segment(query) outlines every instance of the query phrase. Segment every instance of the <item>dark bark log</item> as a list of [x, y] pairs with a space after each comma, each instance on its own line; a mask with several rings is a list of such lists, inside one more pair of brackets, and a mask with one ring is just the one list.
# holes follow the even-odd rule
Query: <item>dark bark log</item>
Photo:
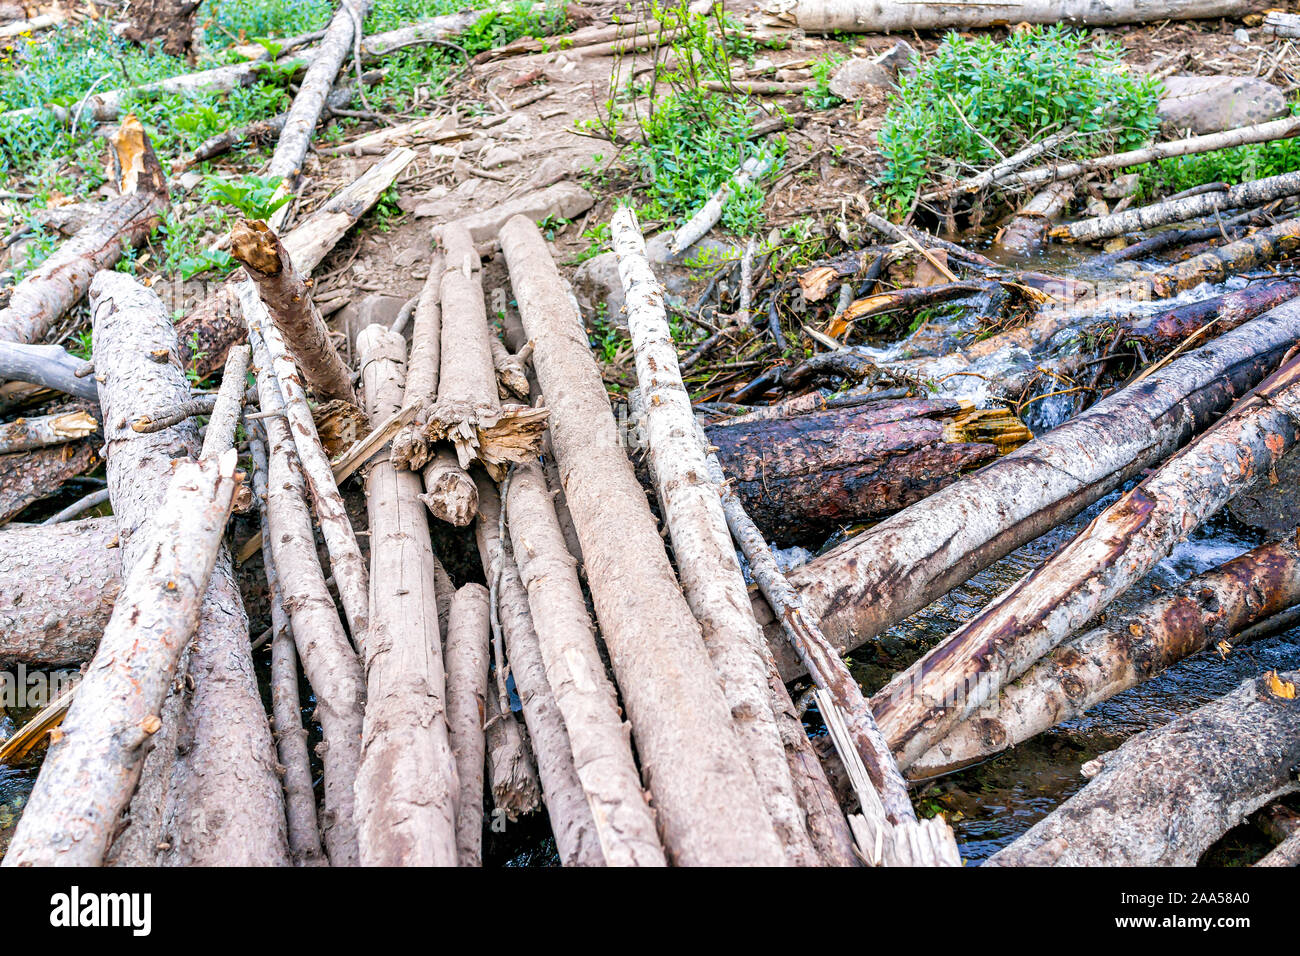
[[68, 522], [52, 527], [25, 527], [0, 530], [0, 660], [55, 667], [75, 665], [91, 658], [108, 621], [121, 586], [121, 553], [117, 546], [117, 520], [111, 517]]
[[1213, 321], [1213, 327], [1207, 331], [1214, 335], [1220, 335], [1300, 295], [1300, 278], [1281, 277], [1253, 284], [1242, 290], [1161, 312], [1154, 315], [1120, 322], [1114, 334], [1114, 349], [1139, 344], [1146, 350], [1149, 359], [1184, 341]]
[[1084, 774], [1094, 778], [1085, 788], [987, 862], [993, 866], [1193, 866], [1212, 843], [1262, 805], [1296, 788], [1295, 767], [1300, 760], [1300, 699], [1294, 695], [1299, 672], [1248, 679], [1232, 693], [1162, 727], [1134, 736], [1119, 748], [1084, 766]]
[[121, 36], [137, 44], [161, 38], [163, 51], [174, 56], [183, 56], [189, 52], [191, 36], [194, 29], [194, 14], [200, 4], [200, 0], [131, 0], [125, 11], [126, 20]]
[[916, 502], [956, 480], [960, 475], [1029, 440], [1032, 434], [1006, 410], [972, 411], [968, 403], [950, 399], [905, 399], [834, 410], [818, 411], [786, 418], [714, 425], [704, 429], [747, 512], [771, 540], [804, 540], [845, 522], [877, 518]]
[[100, 460], [93, 443], [82, 441], [60, 446], [47, 447], [34, 451], [0, 456], [0, 524], [7, 522], [28, 506], [57, 492], [68, 479], [87, 472], [99, 464]]
[[[1105, 399], [1078, 417], [954, 485], [890, 517], [863, 534], [791, 572], [790, 579], [801, 591], [807, 608], [841, 653], [860, 646], [1014, 549], [1050, 529], [1173, 452], [1270, 372], [1300, 334], [1300, 317], [1295, 310], [1276, 309], [1183, 356], [1134, 385]], [[767, 635], [787, 680], [803, 672], [768, 611]]]

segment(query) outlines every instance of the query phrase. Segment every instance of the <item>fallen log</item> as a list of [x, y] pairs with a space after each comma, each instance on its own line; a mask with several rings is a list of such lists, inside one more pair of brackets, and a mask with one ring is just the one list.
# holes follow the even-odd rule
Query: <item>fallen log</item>
[[[570, 219], [576, 218], [594, 205], [594, 197], [576, 183], [564, 181], [471, 214], [456, 221], [456, 225], [468, 231], [476, 247], [482, 249], [496, 239], [499, 232], [510, 219], [518, 215], [539, 222], [551, 217]], [[434, 239], [439, 239], [446, 226], [433, 229]]]
[[1245, 0], [1119, 0], [1107, 3], [1090, 0], [1012, 0], [994, 5], [966, 2], [939, 5], [869, 0], [770, 0], [763, 9], [773, 25], [792, 25], [812, 33], [908, 33], [912, 31], [956, 29], [960, 30], [1019, 22], [1051, 24], [1066, 22], [1076, 26], [1103, 26], [1174, 19], [1234, 18], [1251, 11], [1253, 5]]
[[772, 164], [771, 158], [755, 156], [747, 159], [729, 180], [720, 186], [704, 205], [673, 233], [670, 239], [668, 250], [671, 255], [679, 256], [705, 236], [720, 219], [723, 207], [732, 194], [743, 190], [766, 175]]
[[524, 327], [534, 343], [533, 368], [551, 409], [550, 429], [569, 507], [580, 540], [597, 615], [631, 722], [667, 849], [678, 864], [784, 863], [784, 855], [738, 742], [730, 714], [701, 639], [699, 626], [680, 592], [644, 496], [623, 449], [609, 403], [581, 321], [536, 225], [518, 216], [505, 225], [500, 236]]
[[298, 458], [310, 492], [313, 506], [330, 558], [331, 566], [354, 645], [363, 650], [370, 614], [367, 570], [329, 460], [320, 442], [306, 394], [282, 336], [271, 320], [251, 280], [244, 280], [237, 289], [250, 337], [255, 331], [262, 340], [270, 366], [265, 370], [276, 379]]
[[[284, 789], [288, 847], [294, 864], [300, 866], [316, 866], [328, 864], [321, 842], [307, 741], [308, 734], [302, 723], [302, 712], [299, 688], [299, 667], [283, 590], [270, 548], [263, 552], [272, 633], [271, 692], [274, 737], [280, 765], [284, 768], [282, 779]], [[265, 442], [258, 434], [249, 439], [250, 454], [253, 464], [252, 481], [264, 541], [270, 539], [270, 530], [267, 505], [269, 462]]]
[[523, 730], [510, 710], [502, 711], [496, 695], [488, 693], [486, 700], [485, 740], [489, 789], [493, 799], [494, 809], [494, 820], [502, 818], [511, 822], [536, 811], [541, 805], [540, 786]]
[[59, 446], [47, 447], [33, 451], [0, 456], [0, 525], [6, 523], [30, 505], [56, 493], [68, 479], [88, 472], [101, 462], [92, 442], [83, 440]]
[[[178, 665], [181, 678], [168, 696], [132, 801], [128, 824], [115, 838], [108, 862], [141, 865], [175, 864], [282, 865], [287, 861], [282, 798], [271, 737], [253, 672], [246, 617], [227, 548], [219, 547], [196, 630]], [[233, 438], [234, 415], [225, 429], [215, 417], [208, 443], [199, 446], [197, 426], [191, 418], [158, 432], [140, 433], [132, 424], [161, 405], [171, 407], [191, 393], [181, 366], [170, 314], [156, 294], [125, 274], [106, 271], [97, 275], [90, 289], [93, 343], [103, 422], [107, 484], [118, 525], [123, 571], [126, 575], [139, 559], [137, 533], [152, 519], [170, 477], [173, 458], [225, 452], [219, 445]], [[237, 408], [243, 377], [237, 373], [224, 395]]]
[[[790, 582], [799, 588], [808, 611], [841, 653], [860, 646], [1014, 549], [1050, 529], [1171, 454], [1271, 371], [1300, 334], [1300, 318], [1294, 309], [1276, 309], [1180, 357], [1138, 383], [1112, 395], [1066, 423], [954, 485], [935, 493], [790, 573]], [[761, 617], [784, 677], [791, 680], [803, 671], [768, 610]]]
[[[482, 472], [475, 479], [478, 486], [479, 517], [474, 530], [484, 571], [489, 580], [496, 576], [498, 615], [511, 675], [514, 679], [535, 758], [543, 798], [561, 862], [567, 866], [604, 866], [607, 862], [596, 819], [579, 776], [574, 747], [545, 666], [539, 636], [534, 626], [528, 596], [513, 556], [500, 535], [501, 515], [497, 489]], [[622, 727], [618, 724], [622, 746], [636, 783], [634, 787], [655, 845], [657, 840]], [[614, 856], [619, 834], [629, 832], [620, 817], [609, 833], [610, 856]], [[511, 479], [512, 489], [531, 465], [519, 466]], [[661, 847], [658, 851], [659, 866], [664, 864]], [[601, 819], [613, 822], [607, 811]]]
[[[1293, 867], [1300, 866], [1300, 833], [1293, 833], [1254, 865], [1260, 867]], [[1296, 32], [1299, 37], [1300, 32]]]
[[1266, 13], [1262, 29], [1263, 34], [1284, 38], [1300, 38], [1300, 15], [1286, 13], [1279, 10], [1273, 10]]
[[28, 451], [87, 437], [97, 431], [98, 423], [93, 416], [81, 409], [30, 418], [18, 418], [11, 422], [0, 424], [0, 454]]
[[96, 272], [115, 266], [124, 248], [141, 244], [156, 227], [168, 205], [167, 183], [141, 123], [133, 116], [126, 117], [111, 143], [119, 196], [106, 202], [96, 217], [13, 289], [7, 306], [0, 313], [0, 340], [24, 343], [39, 343], [65, 312], [85, 295]]
[[1113, 334], [1111, 351], [1140, 346], [1148, 358], [1155, 358], [1205, 329], [1212, 334], [1222, 334], [1300, 295], [1300, 278], [1280, 276], [1252, 284], [1244, 289], [1160, 312], [1153, 315], [1122, 320], [1117, 325]]
[[1152, 599], [1138, 609], [1119, 616], [1059, 646], [948, 734], [908, 768], [914, 780], [936, 776], [972, 764], [1024, 741], [1157, 674], [1178, 661], [1222, 642], [1236, 643], [1235, 636], [1300, 602], [1300, 553], [1294, 541], [1284, 539], [1263, 545]]
[[287, 605], [295, 645], [317, 702], [316, 716], [324, 735], [323, 745], [317, 749], [324, 763], [324, 808], [319, 818], [322, 836], [331, 866], [356, 866], [359, 862], [355, 808], [355, 784], [360, 761], [366, 686], [361, 664], [346, 635], [320, 565], [310, 514], [306, 502], [307, 487], [284, 412], [284, 402], [271, 368], [272, 361], [258, 332], [250, 332], [254, 363], [258, 369], [258, 392], [267, 438], [269, 456], [267, 510], [272, 558], [286, 593], [295, 596]]
[[770, 699], [762, 633], [755, 619], [715, 485], [709, 476], [704, 451], [696, 437], [693, 409], [682, 379], [660, 287], [646, 257], [644, 240], [632, 209], [625, 206], [615, 212], [610, 223], [611, 239], [626, 300], [628, 327], [633, 342], [650, 468], [672, 542], [682, 590], [697, 621], [761, 795], [791, 866], [811, 865], [815, 859], [800, 810]]
[[[281, 240], [299, 275], [308, 276], [336, 244], [377, 201], [398, 175], [415, 157], [415, 151], [403, 147], [395, 150], [315, 210]], [[245, 325], [236, 290], [248, 278], [242, 270], [238, 270], [177, 323], [177, 332], [186, 360], [192, 363], [198, 374], [205, 377], [222, 367], [228, 347], [245, 339]]]
[[86, 374], [94, 369], [89, 363], [74, 357], [59, 345], [35, 345], [0, 341], [0, 380], [29, 383], [69, 394], [78, 399], [98, 402], [98, 392], [93, 376]]
[[330, 333], [304, 282], [281, 241], [265, 223], [246, 219], [235, 224], [231, 231], [231, 253], [246, 269], [307, 386], [321, 402], [340, 400], [356, 404], [357, 397], [352, 385], [351, 373], [339, 355], [330, 338]]
[[[1258, 474], [1266, 474], [1300, 438], [1300, 359], [1292, 359], [1233, 407], [1229, 413], [1096, 518], [1077, 537], [883, 688], [873, 700], [876, 717], [905, 768], [1006, 685], [1103, 609], [1171, 550], [1175, 543], [1220, 508]], [[1273, 311], [1300, 317], [1299, 301]]]
[[[365, 646], [367, 690], [361, 761], [356, 784], [356, 819], [362, 865], [455, 866], [457, 861], [456, 768], [446, 722], [448, 692], [437, 614], [433, 554], [417, 476], [380, 457], [370, 464], [366, 479], [372, 567], [370, 603], [373, 609]], [[406, 340], [382, 326], [371, 325], [357, 335], [366, 410], [373, 426], [401, 408], [405, 369]]]
[[725, 422], [705, 427], [706, 433], [747, 512], [772, 540], [803, 540], [847, 522], [876, 518], [903, 508], [947, 486], [963, 474], [1023, 444], [1033, 436], [1008, 409], [974, 410], [968, 401], [941, 398], [896, 400], [794, 415], [786, 418]]
[[457, 775], [455, 814], [455, 849], [457, 866], [482, 867], [483, 798], [486, 743], [484, 728], [487, 718], [490, 631], [487, 589], [477, 584], [466, 584], [455, 592], [451, 604], [444, 655], [447, 673], [446, 722]]
[[459, 463], [455, 451], [449, 447], [440, 447], [435, 453], [434, 457], [421, 471], [425, 491], [420, 498], [434, 516], [455, 526], [462, 527], [469, 525], [478, 509], [478, 494], [474, 481]]
[[999, 232], [994, 245], [1003, 252], [1023, 255], [1041, 247], [1051, 228], [1051, 224], [1065, 213], [1075, 194], [1075, 184], [1071, 182], [1054, 182], [1044, 187], [1016, 212], [1014, 216]]
[[1126, 210], [1114, 214], [1082, 220], [1051, 229], [1051, 237], [1061, 241], [1094, 243], [1117, 236], [1144, 231], [1166, 224], [1215, 215], [1226, 210], [1254, 207], [1300, 194], [1300, 172], [1292, 172], [1234, 185], [1223, 191], [1212, 191]]
[[429, 272], [414, 309], [406, 389], [404, 393], [403, 408], [411, 412], [414, 420], [402, 428], [393, 439], [390, 455], [399, 466], [420, 470], [430, 459], [431, 453], [418, 416], [436, 401], [440, 368], [441, 324], [440, 290], [444, 267], [444, 258], [435, 252], [429, 263]]
[[1294, 691], [1300, 672], [1271, 673], [1244, 681], [1235, 691], [1160, 728], [1141, 733], [1083, 767], [1084, 774], [1093, 778], [1086, 787], [986, 862], [992, 866], [1076, 866], [1097, 865], [1193, 866], [1213, 842], [1259, 807], [1296, 788], [1294, 768], [1300, 759], [1300, 703]]
[[179, 463], [150, 527], [139, 538], [124, 588], [96, 655], [80, 684], [56, 741], [51, 746], [1, 866], [93, 866], [101, 864], [137, 781], [149, 738], [161, 727], [160, 712], [183, 650], [198, 625], [200, 610], [239, 482], [235, 475], [236, 456], [232, 449], [220, 461]]
[[0, 661], [43, 665], [52, 668], [70, 666], [89, 660], [110, 617], [121, 586], [121, 553], [117, 546], [117, 521], [111, 517], [69, 522], [52, 527], [17, 527], [0, 530]]

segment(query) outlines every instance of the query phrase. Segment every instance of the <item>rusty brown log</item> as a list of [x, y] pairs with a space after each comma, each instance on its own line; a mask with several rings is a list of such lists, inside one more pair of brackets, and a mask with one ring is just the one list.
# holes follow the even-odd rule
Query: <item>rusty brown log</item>
[[[1047, 531], [1174, 452], [1273, 369], [1300, 334], [1300, 313], [1282, 306], [1177, 358], [1145, 379], [1103, 400], [1072, 420], [959, 482], [889, 517], [862, 534], [790, 573], [790, 582], [800, 589], [809, 614], [820, 620], [823, 631], [842, 653], [862, 645], [1011, 551]], [[762, 619], [784, 677], [791, 680], [803, 671], [768, 609]]]
[[847, 521], [877, 518], [925, 498], [967, 472], [1028, 441], [1031, 435], [1009, 410], [974, 411], [966, 401], [940, 399], [907, 399], [812, 412], [781, 419], [766, 419], [706, 426], [705, 431], [748, 514], [770, 539], [802, 540]]
[[1225, 641], [1224, 652], [1241, 632], [1300, 602], [1300, 550], [1290, 538], [1265, 544], [1152, 599], [1133, 612], [1107, 619], [1106, 623], [1059, 646], [939, 742], [908, 769], [914, 780], [939, 775], [984, 759], [1024, 741], [1157, 674], [1182, 659]]
[[1219, 335], [1300, 295], [1300, 277], [1282, 277], [1253, 284], [1241, 290], [1160, 312], [1153, 315], [1125, 320], [1119, 323], [1114, 334], [1114, 349], [1138, 345], [1144, 348], [1148, 358], [1161, 354], [1214, 323], [1204, 334]]
[[[1285, 364], [1213, 426], [1102, 513], [1072, 541], [892, 681], [873, 698], [873, 711], [904, 769], [1038, 659], [1073, 634], [1160, 560], [1183, 538], [1258, 476], [1268, 473], [1300, 437], [1300, 360], [1298, 356]], [[1300, 302], [1275, 309], [1300, 316]]]

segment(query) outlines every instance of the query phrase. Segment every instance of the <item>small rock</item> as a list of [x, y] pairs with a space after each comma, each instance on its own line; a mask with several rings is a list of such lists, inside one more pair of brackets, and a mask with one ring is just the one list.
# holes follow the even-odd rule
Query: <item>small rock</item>
[[606, 317], [611, 323], [621, 327], [626, 326], [626, 318], [622, 313], [625, 300], [617, 265], [617, 255], [612, 251], [599, 254], [578, 266], [573, 275], [573, 288], [581, 309], [586, 314], [595, 314], [602, 302], [607, 306]]
[[183, 191], [189, 192], [203, 180], [203, 174], [195, 170], [191, 170], [184, 173], [179, 177], [178, 181]]
[[1250, 44], [1250, 32], [1243, 28], [1238, 28], [1233, 32], [1233, 37], [1236, 42], [1242, 44]]
[[394, 257], [394, 261], [397, 266], [404, 268], [408, 268], [417, 264], [426, 258], [427, 253], [423, 252], [418, 248], [407, 248], [399, 251]]
[[1286, 99], [1281, 90], [1262, 80], [1250, 77], [1214, 76], [1172, 76], [1164, 79], [1165, 93], [1159, 104], [1158, 112], [1163, 124], [1173, 130], [1204, 134], [1260, 123], [1286, 115], [1288, 111]]
[[439, 185], [432, 188], [427, 192], [417, 196], [401, 196], [398, 200], [398, 206], [404, 212], [412, 212], [423, 205], [437, 202], [445, 197], [449, 191], [447, 187]]
[[491, 169], [501, 166], [517, 163], [522, 160], [522, 156], [519, 152], [504, 146], [493, 146], [484, 153], [480, 160], [482, 166], [486, 169]]
[[853, 58], [841, 65], [832, 76], [829, 82], [829, 88], [831, 92], [842, 99], [851, 101], [861, 99], [870, 91], [887, 89], [894, 83], [894, 75], [885, 67], [874, 61], [862, 58]]
[[376, 293], [367, 295], [358, 302], [348, 304], [339, 312], [334, 325], [346, 334], [348, 340], [354, 342], [357, 334], [371, 324], [391, 325], [405, 303], [405, 299], [398, 297]]
[[900, 40], [893, 48], [874, 58], [874, 62], [887, 70], [896, 78], [901, 75], [912, 76], [916, 74], [919, 56], [916, 50], [908, 42]]

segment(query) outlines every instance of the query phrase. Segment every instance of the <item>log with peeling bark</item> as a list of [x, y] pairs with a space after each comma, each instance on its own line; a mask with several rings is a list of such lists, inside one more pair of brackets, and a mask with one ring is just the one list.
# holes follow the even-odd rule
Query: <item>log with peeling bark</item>
[[533, 367], [551, 412], [550, 429], [567, 499], [581, 545], [597, 615], [630, 720], [667, 849], [673, 861], [682, 865], [741, 863], [780, 865], [785, 857], [748, 766], [697, 624], [678, 586], [649, 507], [621, 443], [612, 411], [581, 321], [540, 232], [530, 220], [519, 216], [507, 222], [500, 235], [523, 325], [534, 344]]
[[1166, 224], [1215, 215], [1226, 210], [1253, 207], [1300, 194], [1300, 172], [1291, 172], [1234, 185], [1223, 191], [1212, 191], [1143, 206], [1104, 216], [1082, 220], [1055, 228], [1050, 232], [1053, 239], [1072, 242], [1097, 242], [1114, 237], [1148, 230]]
[[436, 400], [422, 416], [426, 441], [448, 441], [454, 446], [461, 469], [477, 460], [499, 481], [510, 463], [524, 461], [537, 454], [546, 417], [546, 410], [515, 404], [502, 404], [499, 399], [480, 271], [482, 266], [469, 232], [457, 222], [444, 227], [439, 238], [446, 258], [439, 293], [441, 313], [440, 367]]
[[1220, 335], [1300, 295], [1300, 277], [1281, 276], [1254, 283], [1244, 289], [1159, 312], [1153, 315], [1123, 320], [1117, 324], [1112, 338], [1114, 350], [1139, 345], [1151, 359], [1204, 331], [1212, 335]]
[[[270, 732], [253, 672], [246, 618], [227, 548], [219, 547], [195, 634], [180, 663], [181, 679], [168, 697], [131, 806], [128, 826], [116, 837], [109, 856], [111, 863], [280, 865], [287, 861], [283, 806]], [[104, 426], [106, 477], [118, 526], [124, 576], [138, 560], [138, 532], [151, 520], [171, 475], [171, 460], [201, 453], [196, 425], [191, 418], [158, 432], [138, 433], [131, 424], [160, 406], [170, 406], [191, 394], [180, 362], [171, 315], [156, 294], [125, 274], [105, 271], [96, 276], [90, 291], [94, 349]]]
[[452, 599], [444, 654], [447, 674], [446, 720], [458, 778], [455, 823], [455, 844], [458, 866], [482, 866], [482, 853], [484, 774], [486, 763], [486, 741], [484, 729], [487, 719], [490, 631], [488, 590], [481, 585], [470, 583], [457, 590]]
[[1155, 675], [1176, 662], [1208, 648], [1231, 646], [1237, 634], [1300, 602], [1300, 551], [1293, 540], [1283, 539], [1259, 547], [1156, 597], [1133, 611], [1120, 615], [1056, 648], [936, 744], [909, 768], [909, 776], [917, 779], [935, 776], [980, 761], [1030, 738]]
[[[362, 865], [455, 866], [457, 858], [457, 773], [446, 721], [448, 696], [437, 610], [434, 559], [418, 476], [381, 457], [370, 464], [366, 479], [372, 565], [371, 584], [372, 619], [365, 646], [367, 689], [362, 757], [356, 785], [358, 835]], [[372, 324], [357, 336], [367, 414], [374, 425], [401, 408], [405, 372], [406, 340], [382, 326]]]
[[[876, 716], [905, 768], [1051, 649], [1069, 637], [1171, 551], [1173, 546], [1260, 474], [1268, 474], [1280, 458], [1300, 440], [1300, 359], [1292, 359], [1236, 405], [1227, 415], [1097, 517], [1077, 537], [883, 688], [872, 701]], [[1299, 301], [1273, 311], [1300, 315]]]
[[183, 650], [197, 626], [209, 575], [217, 558], [239, 480], [235, 476], [236, 455], [232, 450], [218, 461], [179, 463], [150, 525], [139, 537], [134, 560], [113, 616], [59, 732], [49, 751], [3, 862], [4, 866], [93, 866], [102, 863], [121, 814], [132, 797], [150, 737], [162, 726], [159, 714]]
[[748, 513], [771, 539], [798, 541], [846, 522], [876, 518], [916, 502], [955, 481], [963, 474], [1017, 448], [1033, 436], [1009, 409], [975, 410], [964, 400], [921, 397], [751, 421], [723, 422], [705, 430]]
[[[475, 525], [476, 540], [486, 577], [497, 579], [497, 609], [504, 645], [535, 757], [545, 805], [561, 862], [567, 866], [604, 866], [607, 861], [593, 808], [589, 805], [566, 722], [550, 680], [529, 603], [529, 598], [513, 555], [500, 535], [501, 507], [496, 488], [481, 471], [474, 476], [478, 487], [479, 519]], [[651, 817], [643, 796], [620, 720], [616, 725], [638, 799], [654, 845], [658, 846]], [[518, 465], [509, 485], [513, 490], [532, 464]], [[616, 855], [622, 820], [610, 836], [612, 855]], [[663, 865], [662, 848], [658, 849], [658, 861]]]
[[[841, 653], [858, 647], [1019, 546], [1058, 525], [1110, 491], [1163, 460], [1269, 373], [1300, 335], [1300, 317], [1292, 310], [1275, 309], [1180, 357], [1142, 380], [1094, 405], [1079, 416], [961, 481], [887, 518], [869, 530], [789, 573], [808, 609]], [[785, 678], [792, 679], [803, 671], [768, 610], [766, 629]]]
[[263, 222], [245, 219], [235, 224], [231, 231], [231, 254], [244, 265], [299, 371], [305, 384], [321, 402], [340, 400], [356, 404], [357, 400], [350, 372], [331, 341], [330, 332], [286, 249], [274, 232]]
[[1244, 681], [1236, 690], [1162, 727], [1139, 734], [1083, 767], [1084, 776], [1093, 777], [1086, 787], [986, 862], [993, 866], [1192, 866], [1210, 845], [1261, 806], [1296, 788], [1294, 768], [1300, 759], [1300, 704], [1295, 687], [1300, 671], [1280, 675], [1273, 672]]
[[488, 782], [494, 805], [494, 818], [503, 817], [512, 822], [539, 809], [541, 802], [541, 792], [531, 753], [523, 729], [511, 711], [502, 711], [496, 694], [488, 694], [486, 699], [487, 715], [485, 729]]
[[67, 522], [51, 527], [14, 527], [0, 530], [0, 660], [37, 664], [53, 668], [79, 664], [92, 658], [121, 587], [121, 553], [117, 546], [117, 521], [112, 517]]
[[[545, 479], [536, 462], [515, 466], [507, 494], [508, 528], [520, 579], [526, 590], [546, 677], [567, 730], [577, 774], [589, 805], [605, 862], [612, 866], [663, 866], [666, 862], [646, 793], [632, 755], [627, 728], [619, 710], [616, 691], [608, 679], [595, 640], [574, 559], [567, 550]], [[482, 526], [497, 518], [498, 503], [481, 489]], [[512, 655], [512, 668], [519, 680], [516, 658]]]
[[85, 295], [96, 272], [114, 267], [124, 248], [141, 244], [160, 221], [169, 204], [166, 181], [141, 123], [133, 116], [127, 117], [112, 141], [119, 196], [106, 202], [96, 217], [13, 289], [7, 306], [0, 312], [0, 340], [24, 343], [38, 343], [69, 308]]
[[[344, 61], [354, 50], [354, 39], [358, 39], [373, 0], [344, 0], [330, 22], [320, 43], [313, 51], [308, 67], [288, 112], [275, 149], [269, 162], [267, 175], [281, 179], [279, 191], [291, 193], [295, 191], [313, 134], [326, 100]], [[270, 217], [270, 226], [277, 230], [287, 217], [291, 203], [285, 203]]]
[[[295, 866], [326, 865], [326, 860], [321, 842], [307, 741], [308, 731], [303, 727], [299, 682], [299, 667], [283, 590], [269, 547], [263, 554], [272, 632], [272, 653], [270, 686], [274, 734], [284, 787], [288, 846]], [[269, 540], [270, 532], [267, 508], [269, 462], [265, 443], [260, 436], [250, 437], [249, 448], [253, 464], [252, 483], [257, 502], [263, 538]]]
[[[441, 326], [440, 290], [445, 261], [439, 252], [430, 259], [429, 273], [418, 297], [413, 319], [407, 381], [403, 407], [417, 414], [436, 401], [440, 368]], [[390, 455], [399, 466], [419, 470], [430, 460], [431, 452], [422, 430], [422, 424], [417, 417], [415, 421], [403, 427], [393, 439]]]
[[1254, 865], [1260, 867], [1293, 867], [1300, 866], [1300, 833], [1293, 833]]
[[994, 4], [967, 2], [940, 4], [915, 4], [893, 0], [771, 0], [762, 8], [774, 25], [793, 25], [812, 33], [905, 33], [930, 30], [967, 29], [1019, 22], [1053, 24], [1065, 22], [1077, 26], [1104, 26], [1174, 19], [1235, 18], [1254, 9], [1248, 0], [1115, 0], [1109, 3], [1092, 0], [1011, 0]]
[[258, 378], [258, 392], [267, 439], [269, 457], [267, 511], [272, 557], [286, 594], [294, 596], [287, 604], [294, 642], [317, 703], [316, 716], [323, 730], [324, 744], [318, 749], [324, 765], [324, 809], [320, 816], [320, 828], [331, 866], [359, 865], [354, 790], [360, 760], [366, 687], [362, 666], [347, 637], [319, 561], [311, 519], [306, 501], [307, 487], [284, 410], [284, 403], [262, 337], [254, 331], [250, 336]]
[[62, 445], [42, 448], [35, 451], [0, 456], [0, 525], [10, 520], [29, 506], [57, 492], [67, 480], [90, 471], [101, 462], [92, 442], [84, 440]]
[[1300, 15], [1286, 13], [1279, 10], [1272, 10], [1266, 14], [1262, 28], [1264, 34], [1283, 38], [1300, 38]]
[[330, 557], [331, 566], [354, 644], [359, 650], [363, 649], [370, 616], [370, 603], [367, 570], [329, 460], [320, 442], [306, 394], [282, 336], [272, 321], [251, 280], [244, 280], [237, 289], [250, 337], [255, 330], [261, 339], [271, 366], [265, 370], [277, 380], [298, 458], [311, 493], [312, 504]]
[[0, 424], [0, 454], [27, 451], [88, 437], [98, 429], [98, 424], [94, 417], [82, 409], [29, 418], [18, 418], [8, 423]]
[[995, 244], [1000, 251], [1023, 255], [1041, 247], [1053, 222], [1064, 214], [1075, 194], [1075, 184], [1071, 182], [1056, 182], [1048, 185], [1038, 192], [1018, 210], [1008, 224], [999, 231]]
[[0, 341], [0, 380], [28, 383], [66, 393], [80, 399], [98, 402], [98, 393], [94, 378], [88, 372], [93, 369], [88, 362], [74, 357], [59, 345], [35, 345]]
[[625, 297], [629, 331], [633, 344], [653, 482], [670, 533], [683, 593], [701, 628], [704, 642], [728, 703], [740, 741], [790, 865], [811, 865], [815, 858], [800, 809], [771, 704], [762, 633], [754, 617], [716, 487], [709, 476], [704, 451], [696, 437], [694, 414], [681, 374], [659, 283], [650, 267], [639, 225], [630, 206], [616, 211], [609, 225]]
[[[416, 157], [413, 150], [403, 147], [395, 150], [373, 165], [363, 174], [316, 209], [281, 239], [291, 261], [299, 275], [308, 276], [337, 243], [374, 205], [399, 174]], [[187, 359], [201, 376], [208, 376], [221, 367], [230, 346], [245, 339], [246, 332], [237, 292], [239, 285], [248, 278], [240, 269], [230, 276], [177, 324], [177, 332]]]

